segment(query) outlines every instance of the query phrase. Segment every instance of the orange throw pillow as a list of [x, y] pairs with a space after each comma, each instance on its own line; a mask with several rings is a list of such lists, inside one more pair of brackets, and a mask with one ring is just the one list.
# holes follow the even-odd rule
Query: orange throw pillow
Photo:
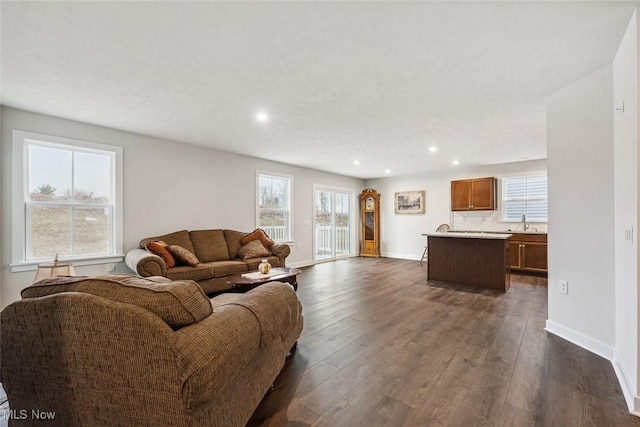
[[155, 254], [159, 256], [163, 259], [165, 263], [167, 268], [171, 268], [176, 265], [176, 261], [172, 254], [168, 250], [168, 244], [163, 241], [152, 241], [146, 244], [146, 249]]
[[251, 241], [256, 240], [260, 240], [265, 248], [270, 248], [275, 242], [271, 239], [268, 236], [262, 229], [258, 228], [251, 233], [247, 235], [241, 239], [241, 244], [245, 245]]

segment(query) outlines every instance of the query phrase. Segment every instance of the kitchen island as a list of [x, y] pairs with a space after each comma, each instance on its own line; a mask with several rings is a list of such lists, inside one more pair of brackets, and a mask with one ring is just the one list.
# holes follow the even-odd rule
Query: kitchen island
[[470, 233], [449, 232], [445, 233], [427, 233], [428, 261], [428, 268], [427, 279], [431, 281], [437, 281], [498, 290], [506, 292], [510, 285], [509, 250], [509, 240], [512, 234], [488, 233]]

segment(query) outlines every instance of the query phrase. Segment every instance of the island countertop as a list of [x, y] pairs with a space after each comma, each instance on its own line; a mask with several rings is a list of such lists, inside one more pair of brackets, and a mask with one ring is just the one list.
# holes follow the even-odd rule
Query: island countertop
[[514, 234], [537, 235], [545, 235], [549, 234], [545, 231], [539, 231], [536, 229], [532, 229], [524, 231], [522, 230], [513, 230], [509, 229], [505, 230], [471, 230], [457, 229], [453, 229], [449, 232], [472, 233], [488, 233], [495, 234]]
[[459, 238], [486, 239], [498, 239], [503, 240], [508, 239], [514, 235], [510, 234], [496, 233], [472, 232], [453, 232], [449, 232], [443, 233], [434, 232], [436, 233], [425, 233], [422, 235], [429, 237], [436, 237]]

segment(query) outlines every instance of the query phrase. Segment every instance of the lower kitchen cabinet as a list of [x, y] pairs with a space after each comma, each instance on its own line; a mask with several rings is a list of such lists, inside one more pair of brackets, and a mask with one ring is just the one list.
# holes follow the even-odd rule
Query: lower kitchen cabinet
[[513, 233], [509, 245], [509, 263], [512, 271], [532, 272], [541, 273], [547, 273], [548, 266], [547, 259], [547, 234], [535, 234]]

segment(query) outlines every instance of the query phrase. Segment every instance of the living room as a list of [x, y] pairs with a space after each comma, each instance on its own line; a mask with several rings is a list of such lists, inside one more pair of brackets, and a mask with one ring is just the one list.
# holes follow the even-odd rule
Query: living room
[[[451, 180], [487, 176], [497, 177], [546, 171], [549, 179], [549, 284], [547, 330], [612, 361], [630, 411], [639, 413], [637, 369], [638, 354], [637, 251], [635, 238], [628, 239], [627, 230], [637, 230], [637, 96], [636, 89], [637, 73], [631, 65], [637, 57], [636, 19], [633, 5], [612, 3], [611, 8], [618, 8], [615, 37], [617, 44], [606, 61], [554, 90], [545, 97], [544, 124], [545, 156], [488, 164], [451, 165], [442, 146], [436, 155], [447, 166], [432, 172], [427, 169], [404, 174], [394, 166], [389, 177], [382, 172], [365, 175], [367, 140], [354, 143], [340, 158], [304, 158], [306, 144], [276, 153], [260, 140], [275, 123], [256, 123], [252, 118], [254, 105], [246, 101], [207, 110], [213, 118], [221, 108], [246, 116], [242, 119], [253, 135], [243, 153], [208, 146], [205, 140], [192, 143], [180, 133], [200, 128], [201, 123], [191, 121], [163, 137], [155, 135], [154, 124], [173, 121], [171, 114], [163, 110], [139, 111], [139, 117], [119, 107], [137, 88], [128, 87], [105, 103], [92, 102], [74, 107], [75, 113], [57, 113], [54, 99], [45, 111], [25, 102], [8, 102], [17, 87], [4, 84], [4, 80], [18, 72], [3, 63], [3, 95], [0, 112], [2, 183], [1, 271], [0, 303], [3, 308], [20, 298], [20, 291], [33, 282], [36, 265], [21, 266], [20, 254], [16, 252], [16, 207], [14, 187], [16, 169], [13, 130], [123, 147], [122, 181], [121, 254], [137, 246], [140, 239], [178, 230], [221, 228], [251, 231], [256, 227], [256, 174], [260, 171], [289, 176], [292, 180], [291, 252], [286, 265], [303, 267], [315, 264], [313, 226], [314, 186], [344, 189], [356, 196], [363, 188], [375, 188], [382, 194], [381, 227], [381, 250], [383, 257], [419, 261], [424, 243], [422, 233], [434, 231], [441, 222], [464, 228], [464, 217], [451, 215], [449, 187]], [[394, 214], [393, 194], [409, 190], [426, 190], [426, 214], [411, 216]], [[77, 274], [132, 273], [116, 256], [101, 263], [75, 261]], [[14, 12], [34, 20], [28, 11], [3, 3], [3, 34]], [[50, 79], [39, 83], [63, 88], [54, 81], [69, 70], [52, 70]], [[571, 290], [567, 296], [556, 291], [558, 280], [569, 280]], [[247, 82], [247, 92], [238, 96], [247, 99], [261, 91]], [[332, 163], [340, 172], [316, 169], [315, 165], [323, 162]], [[82, 111], [91, 109], [105, 118], [98, 124]], [[160, 88], [157, 97], [146, 102], [160, 105], [166, 100]], [[90, 98], [95, 88], [82, 88], [79, 98]], [[590, 50], [589, 43], [574, 45], [574, 50]], [[469, 217], [469, 221], [494, 221], [481, 216]], [[102, 65], [108, 67], [111, 60], [106, 49]], [[188, 92], [198, 99], [198, 82]], [[113, 117], [130, 115], [120, 126]], [[217, 135], [221, 140], [233, 138], [232, 132]], [[3, 41], [3, 59], [10, 46]], [[179, 97], [171, 99], [173, 103], [190, 101]], [[50, 95], [41, 93], [43, 106]], [[426, 165], [433, 154], [424, 152]], [[178, 86], [165, 88], [168, 92], [180, 90]], [[592, 2], [605, 10], [609, 7], [597, 2]], [[272, 160], [260, 158], [264, 151]], [[357, 243], [350, 254], [357, 256]], [[378, 157], [385, 157], [385, 151], [378, 151]], [[352, 164], [359, 157], [361, 165]]]

